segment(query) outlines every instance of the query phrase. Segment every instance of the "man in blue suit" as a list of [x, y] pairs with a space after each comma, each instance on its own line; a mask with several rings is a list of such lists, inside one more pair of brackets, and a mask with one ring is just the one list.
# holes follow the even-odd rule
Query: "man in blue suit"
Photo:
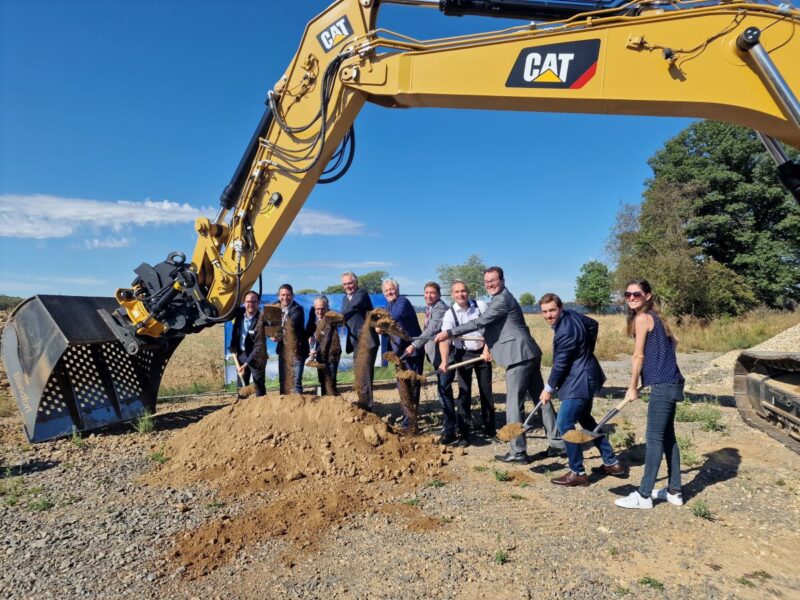
[[[598, 425], [591, 414], [594, 395], [602, 386], [606, 378], [594, 354], [598, 331], [598, 323], [587, 316], [565, 309], [559, 295], [548, 293], [542, 296], [539, 302], [543, 318], [554, 329], [553, 352], [553, 364], [548, 381], [539, 397], [545, 404], [551, 401], [553, 392], [557, 390], [561, 403], [557, 419], [557, 426], [561, 435], [574, 428], [578, 422], [584, 430], [591, 431]], [[582, 445], [564, 441], [570, 470], [566, 475], [551, 480], [553, 484], [572, 487], [588, 485], [588, 477], [584, 469]], [[616, 457], [606, 435], [593, 441], [603, 458], [603, 466], [598, 472], [614, 475], [625, 475], [625, 469]]]

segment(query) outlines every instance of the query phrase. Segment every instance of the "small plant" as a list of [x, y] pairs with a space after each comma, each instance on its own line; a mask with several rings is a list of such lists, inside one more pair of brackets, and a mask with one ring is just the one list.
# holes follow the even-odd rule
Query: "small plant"
[[636, 438], [635, 432], [627, 430], [619, 429], [610, 436], [609, 440], [613, 447], [619, 449], [628, 449], [634, 446]]
[[522, 489], [528, 488], [531, 487], [529, 483], [525, 482], [522, 483], [518, 485]]
[[494, 555], [494, 562], [499, 565], [505, 564], [509, 559], [509, 555], [507, 551], [502, 549], [496, 551]]
[[692, 404], [687, 399], [682, 402], [678, 403], [676, 409], [675, 420], [679, 422], [702, 422], [701, 430], [712, 432], [723, 432], [728, 428], [721, 422], [722, 414], [718, 408], [708, 403], [702, 403]]
[[3, 499], [4, 504], [8, 506], [13, 506], [17, 504], [21, 498], [26, 492], [23, 479], [21, 476], [9, 477], [11, 471], [8, 467], [6, 470], [6, 478], [0, 481], [0, 495]]
[[767, 571], [759, 570], [752, 573], [744, 575], [751, 579], [756, 578], [764, 580], [770, 579], [773, 577]]
[[73, 427], [72, 434], [70, 440], [73, 445], [80, 449], [84, 448], [86, 443], [85, 440], [75, 427]]
[[694, 442], [687, 436], [676, 436], [676, 440], [681, 454], [681, 461], [688, 466], [692, 466], [698, 464], [700, 461], [694, 449]]
[[775, 485], [780, 486], [785, 486], [785, 480], [781, 478], [782, 479], [778, 479], [775, 483]]
[[701, 500], [695, 500], [691, 506], [692, 514], [697, 517], [707, 520], [712, 520], [712, 514], [710, 509], [708, 505], [705, 501]]
[[473, 470], [477, 472], [484, 472], [489, 470], [489, 467], [484, 466], [480, 465], [475, 465], [474, 467], [473, 465]]
[[60, 502], [62, 506], [67, 506], [73, 504], [82, 500], [82, 497], [71, 494], [67, 496]]
[[443, 516], [440, 518], [440, 522], [443, 524], [447, 524], [452, 522], [453, 521], [453, 517], [451, 516]]
[[214, 503], [209, 503], [205, 505], [205, 508], [211, 510], [217, 510], [224, 507], [227, 504], [220, 502], [212, 502]]
[[493, 473], [496, 480], [500, 482], [509, 482], [512, 478], [508, 471], [503, 470], [493, 469]]
[[145, 435], [154, 431], [155, 427], [155, 418], [149, 410], [145, 410], [139, 417], [135, 423], [134, 426], [135, 431], [141, 435]]
[[517, 494], [511, 494], [510, 497], [511, 499], [516, 500], [524, 500], [525, 498], [524, 496]]
[[736, 582], [742, 585], [749, 587], [754, 587], [755, 585], [754, 583], [745, 576], [744, 576], [737, 578]]
[[419, 497], [413, 497], [402, 501], [402, 505], [403, 504], [411, 506], [418, 506], [420, 502], [420, 501]]
[[446, 484], [447, 483], [439, 479], [434, 479], [427, 482], [426, 483], [424, 487], [429, 488], [440, 488], [445, 486]]
[[159, 450], [155, 451], [151, 454], [150, 459], [154, 462], [160, 465], [164, 464], [168, 461], [168, 457], [166, 455], [163, 444]]
[[639, 396], [640, 400], [645, 403], [648, 403], [649, 401], [649, 392], [642, 392]]
[[48, 510], [56, 505], [48, 497], [42, 497], [37, 499], [33, 500], [28, 503], [28, 509], [38, 512]]
[[638, 581], [640, 585], [654, 589], [659, 591], [664, 589], [664, 584], [660, 581], [654, 578], [649, 576], [645, 576]]
[[622, 585], [618, 585], [615, 590], [614, 593], [618, 595], [623, 596], [632, 594], [632, 593], [631, 589], [623, 586]]
[[613, 557], [615, 557], [619, 555], [619, 550], [617, 547], [611, 546], [606, 550], [608, 550], [608, 554]]

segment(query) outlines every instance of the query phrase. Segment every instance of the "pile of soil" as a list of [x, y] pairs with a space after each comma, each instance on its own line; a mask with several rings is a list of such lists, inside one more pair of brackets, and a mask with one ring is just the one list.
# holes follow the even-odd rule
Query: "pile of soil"
[[167, 464], [148, 476], [148, 483], [173, 487], [208, 486], [216, 490], [221, 500], [245, 500], [246, 509], [235, 515], [225, 514], [176, 539], [169, 557], [184, 566], [189, 577], [204, 575], [234, 558], [239, 551], [267, 537], [280, 537], [292, 543], [285, 560], [295, 560], [298, 550], [315, 551], [325, 531], [355, 515], [370, 512], [423, 481], [438, 477], [451, 457], [428, 437], [410, 437], [398, 434], [376, 416], [352, 405], [350, 395], [318, 398], [273, 394], [241, 401], [215, 413], [175, 434], [164, 449]]

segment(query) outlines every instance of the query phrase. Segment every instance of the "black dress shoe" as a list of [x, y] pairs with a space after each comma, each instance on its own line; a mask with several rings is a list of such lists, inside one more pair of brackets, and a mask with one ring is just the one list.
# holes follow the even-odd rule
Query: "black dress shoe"
[[549, 458], [557, 458], [566, 456], [566, 452], [560, 449], [552, 447], [548, 447], [548, 449], [538, 452], [531, 456], [531, 459], [535, 461], [542, 460]]
[[439, 438], [438, 443], [440, 445], [454, 445], [459, 439], [453, 434], [449, 435], [443, 435]]
[[468, 438], [464, 437], [460, 437], [453, 445], [460, 448], [465, 448], [469, 446], [469, 443]]
[[496, 429], [494, 428], [484, 428], [483, 433], [485, 437], [492, 438], [496, 437]]
[[507, 463], [524, 464], [529, 464], [531, 458], [525, 453], [515, 453], [509, 452], [504, 455], [495, 455], [495, 459], [499, 461]]

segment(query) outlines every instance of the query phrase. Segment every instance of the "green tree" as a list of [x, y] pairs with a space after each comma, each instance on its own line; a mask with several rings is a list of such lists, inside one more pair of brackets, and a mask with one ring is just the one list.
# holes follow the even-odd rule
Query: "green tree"
[[613, 285], [613, 275], [604, 263], [597, 261], [589, 261], [581, 267], [580, 274], [576, 281], [576, 300], [585, 306], [592, 312], [599, 312], [611, 303], [611, 297]]
[[[734, 125], [701, 120], [693, 124], [669, 141], [648, 161], [654, 173], [649, 189], [665, 184], [692, 185], [696, 193], [690, 195], [684, 230], [689, 245], [697, 250], [698, 260], [713, 260], [739, 275], [758, 301], [769, 306], [780, 306], [787, 301], [800, 299], [800, 207], [778, 181], [773, 161], [763, 149], [754, 132]], [[797, 152], [787, 151], [796, 158]]]
[[529, 292], [525, 292], [520, 295], [519, 300], [519, 304], [524, 307], [534, 306], [536, 302], [534, 295]]
[[295, 292], [299, 295], [303, 295], [318, 294], [318, 290], [311, 288], [305, 288]]
[[16, 307], [19, 303], [23, 301], [23, 298], [11, 296], [4, 295], [0, 295], [0, 310], [11, 310]]
[[389, 278], [389, 274], [385, 271], [380, 270], [376, 270], [358, 276], [359, 287], [364, 289], [369, 293], [382, 293], [382, 284], [383, 280]]
[[487, 267], [479, 255], [472, 255], [467, 258], [466, 263], [453, 265], [441, 265], [437, 268], [437, 272], [444, 291], [446, 296], [449, 295], [449, 289], [453, 281], [459, 279], [464, 281], [470, 291], [470, 295], [475, 298], [483, 296], [485, 292], [483, 286], [483, 273]]
[[322, 293], [327, 294], [331, 294], [344, 293], [344, 287], [340, 284], [335, 284], [330, 286], [329, 286], [322, 290]]

